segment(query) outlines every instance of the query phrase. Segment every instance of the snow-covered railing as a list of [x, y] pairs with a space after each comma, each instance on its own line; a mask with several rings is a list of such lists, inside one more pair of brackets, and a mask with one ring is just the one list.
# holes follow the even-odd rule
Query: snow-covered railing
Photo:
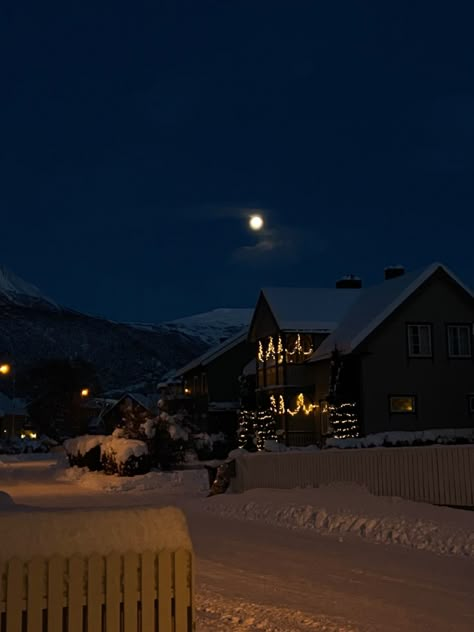
[[241, 492], [255, 488], [266, 488], [287, 489], [319, 486], [342, 482], [357, 483], [366, 487], [373, 495], [402, 497], [409, 500], [461, 507], [474, 507], [474, 445], [436, 446], [314, 451], [292, 451], [277, 453], [258, 453], [236, 458], [236, 476], [231, 481], [231, 490]]
[[162, 632], [191, 632], [194, 628], [193, 599], [193, 553], [184, 515], [176, 508], [76, 511], [6, 512], [0, 522], [0, 629], [4, 632], [149, 632], [155, 630]]

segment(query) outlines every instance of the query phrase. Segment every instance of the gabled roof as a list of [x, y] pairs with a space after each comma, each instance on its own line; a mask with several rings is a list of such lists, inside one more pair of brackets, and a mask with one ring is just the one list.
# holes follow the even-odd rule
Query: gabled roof
[[332, 332], [341, 320], [346, 312], [357, 299], [360, 294], [361, 289], [339, 288], [263, 288], [262, 293], [270, 308], [280, 330], [285, 331]]
[[206, 366], [215, 359], [233, 348], [239, 344], [247, 340], [248, 330], [246, 326], [244, 329], [218, 345], [213, 347], [203, 354], [176, 371], [171, 378], [173, 380], [177, 377], [182, 376], [189, 371], [200, 366]]
[[474, 298], [473, 293], [443, 265], [439, 263], [434, 263], [426, 267], [393, 279], [388, 280], [378, 285], [362, 290], [358, 299], [347, 312], [340, 324], [322, 343], [308, 361], [317, 361], [329, 357], [336, 347], [342, 353], [350, 353], [382, 323], [410, 296], [427, 280], [437, 271], [441, 269], [472, 297]]
[[120, 398], [116, 400], [112, 400], [112, 402], [101, 414], [101, 416], [105, 416], [114, 408], [122, 402], [125, 398], [130, 398], [149, 411], [151, 411], [154, 407], [153, 403], [148, 396], [138, 393], [124, 393]]

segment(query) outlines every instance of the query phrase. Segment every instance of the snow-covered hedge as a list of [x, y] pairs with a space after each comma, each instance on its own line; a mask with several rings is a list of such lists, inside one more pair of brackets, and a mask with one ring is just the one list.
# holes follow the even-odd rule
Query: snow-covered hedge
[[97, 471], [102, 469], [101, 460], [101, 444], [107, 437], [103, 435], [84, 435], [78, 437], [72, 438], [65, 441], [63, 445], [65, 449], [69, 462], [71, 466], [86, 467], [92, 471]]
[[365, 437], [356, 438], [338, 439], [331, 438], [326, 441], [325, 448], [340, 448], [345, 449], [350, 448], [385, 447], [395, 447], [416, 446], [438, 444], [459, 444], [474, 443], [474, 429], [470, 428], [458, 429], [451, 429], [434, 429], [422, 431], [393, 431], [374, 434], [370, 434]]
[[12, 439], [0, 440], [0, 454], [13, 454], [36, 453], [48, 453], [52, 447], [57, 445], [57, 442], [44, 435], [43, 435], [36, 439], [23, 438], [25, 439], [16, 438]]
[[86, 467], [92, 471], [104, 470], [107, 474], [117, 474], [121, 476], [130, 476], [147, 473], [150, 469], [150, 465], [147, 446], [145, 442], [138, 440], [124, 438], [122, 429], [117, 429], [111, 436], [99, 435], [85, 435], [64, 441], [64, 447], [71, 466]]
[[101, 446], [101, 460], [104, 471], [109, 474], [117, 474], [120, 476], [133, 476], [139, 474], [144, 474], [150, 471], [150, 462], [148, 448], [145, 442], [139, 440], [123, 438], [121, 429], [117, 429], [111, 436], [106, 437]]

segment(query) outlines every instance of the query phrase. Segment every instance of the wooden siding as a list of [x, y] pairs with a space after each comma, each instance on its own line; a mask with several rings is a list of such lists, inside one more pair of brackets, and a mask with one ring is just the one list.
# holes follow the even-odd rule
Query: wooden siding
[[236, 459], [236, 476], [232, 481], [232, 490], [239, 493], [253, 488], [266, 488], [287, 489], [318, 486], [338, 482], [358, 483], [367, 487], [371, 494], [383, 496], [395, 496], [415, 501], [464, 507], [474, 507], [474, 445], [456, 446], [338, 450], [332, 450], [310, 453], [270, 454], [260, 454], [250, 458]]

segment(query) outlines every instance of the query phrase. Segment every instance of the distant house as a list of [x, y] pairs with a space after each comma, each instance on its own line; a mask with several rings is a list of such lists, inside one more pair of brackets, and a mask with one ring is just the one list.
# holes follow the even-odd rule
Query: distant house
[[157, 403], [154, 399], [138, 393], [126, 393], [115, 401], [102, 413], [97, 421], [97, 424], [105, 434], [110, 434], [118, 426], [122, 425], [124, 419], [137, 418], [149, 416], [153, 417], [157, 415]]
[[[287, 444], [302, 444], [324, 441], [325, 436], [343, 437], [395, 430], [472, 427], [474, 423], [474, 373], [473, 350], [474, 297], [471, 291], [443, 265], [436, 263], [421, 270], [405, 274], [402, 268], [388, 268], [384, 283], [365, 289], [348, 284], [333, 290], [264, 290], [258, 302], [251, 328], [251, 335], [258, 345], [258, 377], [257, 394], [260, 406], [273, 408]], [[333, 293], [340, 292], [340, 299]], [[306, 293], [306, 308], [303, 302]]]
[[161, 397], [167, 399], [171, 412], [179, 408], [185, 408], [190, 412], [195, 423], [204, 430], [211, 432], [226, 431], [231, 432], [235, 430], [240, 397], [239, 378], [243, 369], [255, 355], [255, 345], [248, 341], [246, 329], [211, 349], [175, 372], [168, 382], [160, 385]]
[[12, 438], [17, 436], [21, 436], [23, 427], [24, 427], [28, 419], [28, 413], [26, 403], [25, 401], [17, 398], [12, 399], [0, 392], [0, 438]]

